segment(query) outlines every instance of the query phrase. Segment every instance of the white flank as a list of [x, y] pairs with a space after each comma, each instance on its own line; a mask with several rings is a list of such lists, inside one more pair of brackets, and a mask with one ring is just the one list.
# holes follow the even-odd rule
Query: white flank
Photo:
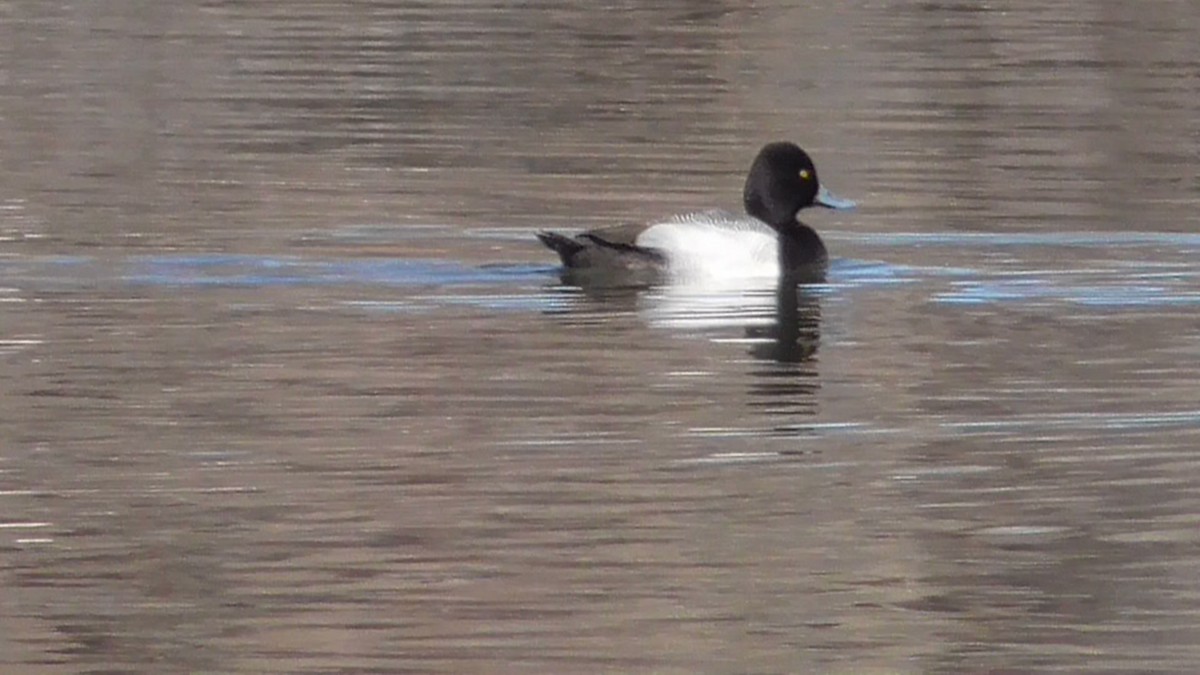
[[677, 216], [667, 221], [650, 226], [637, 238], [637, 245], [661, 250], [667, 257], [669, 273], [673, 279], [681, 281], [718, 281], [724, 279], [777, 278], [779, 274], [777, 235], [771, 228], [756, 220], [722, 211], [708, 211], [700, 213]]

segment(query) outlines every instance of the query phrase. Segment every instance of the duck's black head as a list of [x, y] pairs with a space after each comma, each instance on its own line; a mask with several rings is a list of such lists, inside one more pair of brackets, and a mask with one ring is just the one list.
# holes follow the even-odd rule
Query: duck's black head
[[798, 211], [814, 205], [832, 208], [850, 208], [854, 203], [838, 199], [821, 188], [814, 163], [805, 151], [792, 142], [774, 142], [763, 147], [752, 164], [744, 188], [744, 205], [747, 213], [778, 230], [789, 228], [795, 223]]

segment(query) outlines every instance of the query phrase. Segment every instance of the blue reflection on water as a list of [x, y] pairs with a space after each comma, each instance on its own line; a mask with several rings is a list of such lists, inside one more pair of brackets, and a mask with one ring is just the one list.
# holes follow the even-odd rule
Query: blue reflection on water
[[1044, 233], [988, 233], [941, 232], [937, 233], [831, 233], [827, 238], [837, 241], [849, 241], [859, 244], [895, 247], [934, 246], [952, 246], [957, 248], [1022, 246], [1039, 247], [1121, 247], [1156, 246], [1182, 248], [1200, 248], [1200, 234], [1159, 232], [1066, 232]]
[[155, 285], [208, 286], [255, 286], [351, 284], [393, 286], [434, 286], [518, 284], [541, 280], [555, 272], [556, 268], [544, 265], [498, 265], [470, 266], [451, 261], [410, 259], [364, 260], [329, 260], [231, 255], [193, 255], [189, 256], [158, 256], [132, 259], [124, 279], [127, 283]]
[[[826, 283], [812, 286], [808, 292], [823, 297], [920, 284], [927, 288], [929, 301], [940, 304], [970, 306], [1013, 303], [1040, 306], [1057, 303], [1097, 308], [1150, 308], [1200, 305], [1200, 271], [1189, 251], [1200, 247], [1200, 234], [1166, 233], [989, 233], [833, 233], [831, 238], [869, 246], [899, 247], [944, 246], [975, 248], [1024, 246], [1039, 249], [1062, 247], [1151, 247], [1186, 254], [1167, 262], [1153, 250], [1115, 260], [1094, 260], [1087, 269], [927, 267], [899, 265], [880, 261], [840, 258], [832, 261]], [[113, 284], [201, 288], [359, 285], [365, 287], [424, 289], [478, 288], [481, 295], [439, 293], [433, 305], [473, 304], [499, 310], [545, 309], [559, 267], [543, 264], [470, 265], [450, 260], [430, 259], [325, 258], [206, 253], [109, 258], [80, 256], [16, 256], [0, 259], [0, 282], [54, 287]]]
[[[556, 265], [518, 264], [470, 266], [452, 261], [417, 259], [356, 260], [327, 260], [293, 257], [269, 257], [245, 255], [208, 254], [130, 258], [123, 280], [133, 284], [191, 286], [264, 286], [353, 284], [395, 286], [437, 286], [519, 284], [544, 281], [555, 276], [561, 269]], [[832, 262], [829, 270], [829, 287], [853, 287], [910, 283], [931, 276], [970, 276], [974, 271], [910, 267], [882, 262], [839, 259]]]
[[1065, 283], [1048, 277], [1039, 279], [976, 281], [957, 283], [952, 291], [934, 294], [933, 300], [941, 303], [971, 305], [984, 305], [998, 303], [1039, 303], [1064, 302], [1095, 307], [1175, 306], [1200, 304], [1200, 291], [1176, 289], [1161, 285], [1148, 285], [1099, 283], [1094, 285]]

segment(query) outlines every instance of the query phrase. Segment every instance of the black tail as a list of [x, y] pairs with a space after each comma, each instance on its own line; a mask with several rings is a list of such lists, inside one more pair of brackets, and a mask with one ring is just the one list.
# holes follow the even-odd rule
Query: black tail
[[536, 235], [541, 242], [547, 247], [556, 252], [560, 257], [564, 265], [570, 266], [572, 260], [577, 253], [586, 247], [574, 239], [554, 232], [542, 231]]

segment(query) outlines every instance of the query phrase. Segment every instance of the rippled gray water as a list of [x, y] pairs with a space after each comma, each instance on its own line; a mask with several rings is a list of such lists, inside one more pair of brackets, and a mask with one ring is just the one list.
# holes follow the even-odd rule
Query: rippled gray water
[[[0, 669], [4, 672], [239, 672], [1193, 672], [1200, 659], [1200, 244], [1200, 12], [1194, 2], [808, 2], [806, 8], [682, 1], [620, 5], [333, 2], [0, 3]], [[738, 208], [743, 172], [759, 144], [779, 137], [799, 141], [815, 155], [825, 183], [862, 204], [856, 212], [808, 215], [835, 255], [827, 283], [798, 289], [671, 287], [635, 292], [586, 292], [563, 284], [532, 232], [644, 220], [698, 208]]]

